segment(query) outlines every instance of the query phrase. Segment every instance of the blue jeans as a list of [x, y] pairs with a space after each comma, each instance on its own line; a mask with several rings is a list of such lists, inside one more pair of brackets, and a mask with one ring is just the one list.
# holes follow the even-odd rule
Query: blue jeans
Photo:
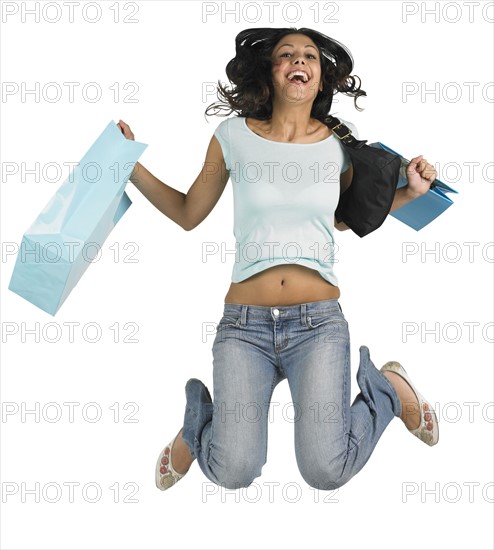
[[267, 433], [269, 407], [274, 387], [287, 377], [292, 398], [296, 459], [301, 475], [310, 486], [323, 490], [335, 489], [350, 480], [365, 465], [384, 430], [394, 416], [401, 416], [401, 402], [392, 384], [372, 363], [367, 346], [360, 347], [360, 363], [357, 375], [357, 382], [361, 391], [350, 406], [350, 344], [348, 326], [337, 300], [326, 300], [278, 307], [224, 303], [223, 316], [219, 322], [213, 346], [213, 401], [208, 390], [200, 380], [190, 379], [186, 386], [186, 409], [184, 417], [183, 438], [207, 479], [229, 489], [248, 487], [260, 474], [267, 457]]

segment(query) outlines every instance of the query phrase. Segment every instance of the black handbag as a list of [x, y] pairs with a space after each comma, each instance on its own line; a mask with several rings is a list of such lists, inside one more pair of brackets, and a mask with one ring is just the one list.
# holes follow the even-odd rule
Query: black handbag
[[335, 212], [335, 218], [338, 223], [342, 221], [355, 233], [361, 238], [379, 228], [382, 225], [390, 211], [400, 175], [401, 160], [399, 156], [387, 151], [366, 145], [367, 140], [357, 140], [352, 134], [350, 129], [335, 117], [328, 115], [324, 121], [344, 146], [351, 159], [353, 167], [353, 176], [351, 185], [341, 196]]

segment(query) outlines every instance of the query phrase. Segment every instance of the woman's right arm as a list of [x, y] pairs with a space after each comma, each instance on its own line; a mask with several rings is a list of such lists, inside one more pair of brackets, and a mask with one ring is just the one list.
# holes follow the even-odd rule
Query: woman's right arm
[[[187, 231], [196, 227], [205, 219], [215, 206], [224, 190], [230, 174], [226, 169], [221, 146], [215, 136], [213, 135], [209, 144], [204, 164], [198, 176], [186, 194], [175, 189], [162, 182], [147, 170], [144, 166], [137, 162], [131, 175], [130, 180], [143, 195], [160, 211], [170, 219]], [[129, 127], [123, 121], [119, 121], [118, 125], [127, 139], [135, 139]]]

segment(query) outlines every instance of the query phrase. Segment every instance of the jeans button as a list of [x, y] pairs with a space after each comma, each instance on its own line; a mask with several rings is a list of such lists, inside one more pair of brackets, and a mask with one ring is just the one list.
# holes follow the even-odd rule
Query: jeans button
[[276, 308], [274, 309], [273, 310], [273, 314], [276, 316], [280, 315], [279, 314], [279, 310]]

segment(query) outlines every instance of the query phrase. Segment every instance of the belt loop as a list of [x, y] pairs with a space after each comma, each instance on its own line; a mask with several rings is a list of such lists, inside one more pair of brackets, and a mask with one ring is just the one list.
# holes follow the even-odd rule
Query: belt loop
[[341, 306], [339, 302], [337, 302], [338, 304], [338, 308], [339, 306], [340, 312], [344, 313], [343, 312]]
[[241, 316], [241, 324], [242, 326], [246, 325], [246, 322], [248, 305], [242, 305]]
[[307, 305], [306, 303], [302, 303], [301, 306], [301, 322], [303, 326], [305, 326], [307, 325], [306, 314], [307, 309]]

